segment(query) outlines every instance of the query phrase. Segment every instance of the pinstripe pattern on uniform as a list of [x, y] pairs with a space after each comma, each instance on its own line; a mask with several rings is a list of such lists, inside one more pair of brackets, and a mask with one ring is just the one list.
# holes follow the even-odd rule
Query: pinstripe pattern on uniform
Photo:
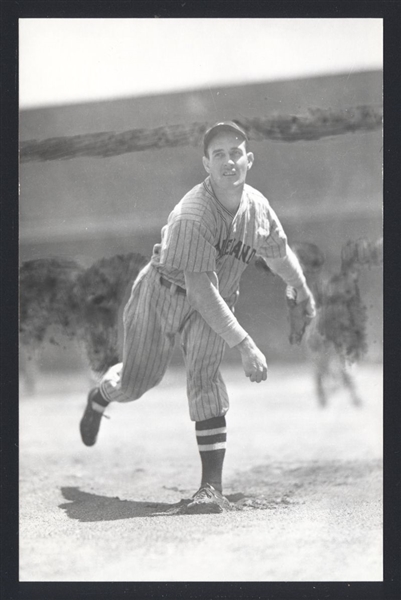
[[223, 339], [211, 329], [199, 314], [192, 309], [184, 295], [171, 292], [158, 282], [159, 274], [153, 266], [132, 293], [130, 303], [125, 312], [125, 340], [123, 362], [110, 368], [101, 381], [101, 393], [109, 401], [128, 402], [140, 398], [146, 391], [159, 384], [166, 370], [172, 354], [176, 334], [180, 332], [187, 372], [187, 389], [190, 417], [192, 421], [200, 421], [226, 414], [228, 407], [228, 394], [219, 369], [226, 345]]
[[132, 293], [129, 303], [125, 311], [125, 333], [123, 362], [120, 366], [121, 377], [116, 381], [116, 371], [114, 366], [104, 376], [101, 383], [101, 392], [107, 400], [123, 402], [131, 401], [139, 398], [148, 390], [160, 382], [166, 370], [174, 348], [175, 336], [179, 329], [181, 323], [192, 309], [188, 303], [185, 296], [181, 294], [172, 294], [168, 288], [161, 286], [158, 272], [152, 267]]
[[[213, 245], [213, 241], [208, 230], [204, 225], [195, 220], [181, 219], [177, 219], [173, 226], [166, 231], [166, 239], [162, 241], [160, 263], [166, 270], [170, 267], [182, 271], [186, 269], [194, 272], [211, 271], [215, 270], [216, 251]], [[197, 248], [197, 252], [195, 255], [195, 248]]]
[[[139, 299], [139, 306], [136, 302], [129, 311], [127, 315], [126, 335], [125, 333], [123, 363], [125, 367], [123, 370], [122, 383], [123, 389], [126, 389], [129, 394], [133, 393], [133, 382], [138, 390], [136, 394], [137, 396], [142, 389], [148, 365], [148, 361], [144, 362], [137, 358], [139, 352], [148, 356], [148, 360], [153, 363], [155, 358], [154, 351], [152, 347], [155, 341], [155, 334], [157, 326], [157, 320], [148, 317], [153, 316], [151, 313], [159, 314], [159, 309], [164, 300], [162, 295], [157, 296], [156, 301], [156, 305], [153, 312], [152, 309], [153, 301], [150, 297], [148, 302], [144, 302]], [[141, 320], [131, 318], [137, 311], [142, 316]], [[156, 380], [156, 368], [152, 371]], [[159, 344], [163, 341], [157, 340]]]
[[[158, 320], [154, 318], [154, 315], [163, 315], [166, 301], [162, 293], [156, 297], [156, 303], [152, 311], [152, 298], [149, 307], [153, 314], [151, 319], [147, 318], [142, 320], [140, 326], [141, 335], [139, 343], [135, 343], [135, 328], [133, 335], [130, 335], [131, 331], [131, 327], [128, 328], [128, 339], [130, 339], [131, 344], [127, 351], [131, 354], [135, 354], [135, 360], [131, 362], [132, 368], [123, 370], [122, 385], [132, 394], [136, 390], [140, 390], [135, 393], [142, 394], [149, 389], [160, 382], [167, 366], [168, 358], [172, 349], [170, 339], [163, 335]], [[147, 357], [146, 361], [138, 360], [137, 356], [139, 352], [143, 353]], [[127, 356], [123, 360], [123, 364], [130, 363]], [[134, 328], [138, 326], [136, 322]]]
[[[286, 255], [287, 239], [279, 220], [264, 196], [249, 185], [244, 185], [244, 192], [237, 212], [233, 217], [215, 196], [209, 178], [188, 192], [170, 214], [167, 224], [162, 230], [162, 240], [149, 265], [142, 271], [133, 287], [131, 297], [124, 311], [124, 328], [125, 332], [123, 364], [116, 365], [107, 372], [101, 383], [101, 393], [109, 401], [127, 402], [138, 398], [161, 381], [172, 355], [176, 334], [180, 333], [187, 374], [187, 392], [191, 420], [198, 422], [225, 415], [229, 406], [228, 394], [220, 370], [220, 366], [226, 346], [224, 341], [190, 305], [185, 295], [175, 293], [174, 287], [168, 288], [160, 285], [160, 274], [173, 283], [185, 289], [184, 271], [199, 272], [213, 271], [217, 274], [220, 294], [231, 308], [237, 297], [241, 275], [256, 254], [270, 259]], [[205, 447], [215, 444], [201, 444]]]
[[201, 421], [215, 417], [225, 415], [229, 407], [228, 393], [219, 368], [224, 355], [226, 344], [222, 338], [212, 330], [198, 312], [194, 311], [184, 324], [181, 337], [187, 372], [187, 393], [189, 401], [190, 418], [194, 421]]

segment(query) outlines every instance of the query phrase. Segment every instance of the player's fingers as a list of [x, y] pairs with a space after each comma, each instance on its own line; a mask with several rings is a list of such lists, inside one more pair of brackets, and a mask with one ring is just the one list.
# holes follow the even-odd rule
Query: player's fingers
[[253, 382], [259, 383], [267, 379], [267, 367], [265, 370], [265, 368], [261, 370], [259, 370], [257, 371], [250, 376], [250, 380]]
[[250, 381], [255, 382], [259, 382], [260, 375], [257, 371], [253, 371], [250, 376]]

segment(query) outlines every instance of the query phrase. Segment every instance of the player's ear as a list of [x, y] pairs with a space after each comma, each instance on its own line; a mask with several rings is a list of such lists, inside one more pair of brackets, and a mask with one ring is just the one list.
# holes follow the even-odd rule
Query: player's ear
[[202, 159], [203, 165], [207, 173], [211, 172], [210, 171], [209, 159], [205, 156], [203, 156]]
[[252, 166], [254, 161], [254, 154], [252, 152], [248, 152], [247, 154], [248, 162], [248, 167], [247, 165], [248, 170], [251, 169]]

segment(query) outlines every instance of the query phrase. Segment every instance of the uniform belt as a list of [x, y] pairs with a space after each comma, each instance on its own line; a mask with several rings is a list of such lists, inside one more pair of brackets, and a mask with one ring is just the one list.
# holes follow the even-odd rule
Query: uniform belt
[[186, 295], [186, 290], [183, 288], [171, 282], [160, 275], [160, 284], [170, 289], [171, 287], [175, 285], [176, 289], [176, 292], [181, 294]]

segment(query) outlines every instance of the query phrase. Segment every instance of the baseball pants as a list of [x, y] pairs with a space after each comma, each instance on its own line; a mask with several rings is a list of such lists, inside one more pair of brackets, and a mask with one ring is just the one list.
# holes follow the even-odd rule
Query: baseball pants
[[107, 401], [128, 402], [138, 399], [147, 391], [160, 383], [165, 373], [173, 353], [177, 333], [180, 337], [187, 377], [187, 394], [191, 421], [201, 421], [225, 415], [229, 407], [229, 401], [226, 387], [220, 372], [220, 365], [224, 355], [226, 344], [224, 340], [212, 330], [200, 314], [191, 307], [184, 293], [180, 293], [174, 284], [169, 288], [161, 284], [160, 275], [155, 267], [149, 264], [142, 270], [134, 284], [130, 298], [124, 310], [123, 320], [124, 326], [124, 338], [123, 361], [109, 369], [102, 379], [100, 386], [101, 392]]

